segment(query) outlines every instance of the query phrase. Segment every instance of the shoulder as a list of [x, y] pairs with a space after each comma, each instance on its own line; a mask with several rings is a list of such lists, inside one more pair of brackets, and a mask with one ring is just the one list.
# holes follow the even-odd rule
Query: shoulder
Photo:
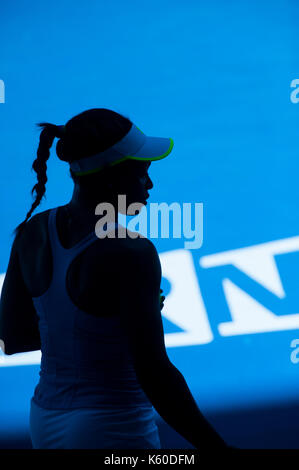
[[45, 238], [47, 235], [47, 226], [48, 216], [51, 209], [35, 214], [27, 221], [22, 231], [15, 237], [14, 241], [14, 245], [20, 249], [25, 249], [28, 245], [37, 244], [45, 240]]
[[141, 236], [135, 237], [131, 237], [132, 233], [136, 234], [135, 232], [131, 232], [126, 229], [126, 235], [125, 242], [122, 247], [121, 254], [124, 258], [129, 258], [133, 260], [137, 261], [141, 259], [144, 261], [153, 261], [154, 259], [158, 260], [159, 256], [157, 250], [155, 246], [151, 240], [145, 237]]
[[119, 260], [118, 264], [119, 268], [119, 273], [124, 281], [124, 283], [133, 281], [136, 283], [161, 283], [161, 265], [158, 252], [151, 240], [142, 237], [127, 242], [119, 254]]
[[33, 215], [30, 218], [26, 223], [24, 227], [24, 229], [21, 233], [20, 236], [29, 232], [35, 231], [38, 227], [42, 227], [48, 218], [49, 212], [53, 209], [50, 209], [43, 211]]

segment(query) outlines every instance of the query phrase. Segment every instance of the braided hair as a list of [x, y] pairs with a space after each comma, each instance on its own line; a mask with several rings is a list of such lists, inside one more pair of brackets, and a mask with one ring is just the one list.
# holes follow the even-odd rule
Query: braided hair
[[[105, 150], [112, 146], [124, 137], [129, 131], [133, 123], [129, 118], [109, 109], [103, 108], [94, 108], [83, 112], [75, 116], [64, 125], [57, 125], [46, 122], [39, 123], [36, 125], [42, 129], [37, 152], [37, 156], [32, 165], [32, 169], [37, 173], [37, 182], [31, 190], [31, 194], [36, 193], [35, 199], [24, 221], [19, 224], [12, 233], [17, 237], [21, 233], [32, 213], [40, 203], [43, 197], [45, 197], [47, 178], [47, 161], [50, 156], [50, 149], [56, 136], [59, 139], [56, 146], [56, 153], [59, 159], [70, 163], [79, 159], [84, 158]], [[70, 168], [70, 175], [74, 183], [91, 188], [93, 184], [103, 177], [104, 170], [100, 171], [100, 175], [96, 172], [89, 175], [76, 175]]]

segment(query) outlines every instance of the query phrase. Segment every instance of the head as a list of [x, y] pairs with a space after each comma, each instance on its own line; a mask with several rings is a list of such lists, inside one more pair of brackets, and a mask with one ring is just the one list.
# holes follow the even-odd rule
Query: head
[[[64, 127], [48, 123], [42, 123], [36, 124], [42, 129], [37, 152], [37, 156], [32, 165], [32, 169], [37, 173], [37, 182], [30, 193], [36, 193], [35, 200], [24, 221], [16, 227], [14, 234], [20, 233], [33, 212], [40, 203], [45, 194], [47, 178], [47, 161], [50, 155], [50, 149], [56, 136], [59, 139], [56, 146], [56, 152], [59, 159], [70, 163], [104, 151], [118, 142], [129, 132], [133, 123], [129, 118], [111, 110], [103, 108], [96, 108], [82, 112], [68, 121]], [[86, 203], [94, 207], [101, 202], [107, 202], [116, 203], [118, 194], [125, 194], [127, 206], [134, 202], [145, 204], [153, 184], [147, 172], [151, 161], [144, 161], [128, 159], [85, 175], [78, 175], [70, 169], [70, 175], [74, 183], [74, 193]]]
[[[78, 176], [70, 170], [71, 177], [74, 183], [74, 187], [73, 200], [81, 200], [85, 206], [89, 207], [93, 210], [98, 203], [103, 202], [110, 202], [122, 212], [118, 206], [118, 195], [126, 195], [126, 207], [133, 203], [139, 203], [141, 206], [145, 204], [149, 196], [149, 191], [153, 186], [152, 180], [149, 176], [150, 161], [141, 161], [129, 159], [112, 166], [108, 167], [90, 175]], [[129, 211], [127, 215], [136, 215], [130, 213]], [[122, 213], [127, 213], [126, 210]]]

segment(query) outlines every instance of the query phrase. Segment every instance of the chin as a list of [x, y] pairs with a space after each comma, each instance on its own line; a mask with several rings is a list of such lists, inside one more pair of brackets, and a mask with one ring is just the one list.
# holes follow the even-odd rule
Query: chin
[[130, 208], [130, 204], [127, 205], [127, 211], [125, 215], [132, 216], [136, 215], [142, 210], [143, 206], [147, 204], [146, 201], [138, 202], [135, 201], [135, 202], [131, 204], [135, 204], [133, 205], [135, 206]]

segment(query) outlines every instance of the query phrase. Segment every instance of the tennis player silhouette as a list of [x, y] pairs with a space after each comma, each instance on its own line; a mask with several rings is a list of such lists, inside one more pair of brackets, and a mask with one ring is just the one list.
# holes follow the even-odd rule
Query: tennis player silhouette
[[[153, 185], [148, 173], [151, 162], [167, 157], [174, 146], [171, 138], [147, 137], [129, 118], [109, 109], [98, 108], [85, 111], [72, 118], [63, 126], [40, 122], [41, 133], [37, 154], [32, 166], [37, 174], [37, 183], [32, 190], [36, 197], [25, 219], [16, 229], [2, 291], [0, 317], [0, 337], [6, 354], [42, 349], [40, 376], [30, 403], [30, 432], [33, 448], [58, 449], [146, 449], [161, 448], [161, 441], [155, 419], [154, 407], [164, 420], [197, 449], [209, 450], [226, 449], [227, 445], [201, 413], [182, 374], [171, 362], [166, 352], [161, 314], [164, 298], [161, 294], [161, 266], [156, 247], [147, 237], [137, 235], [109, 217], [96, 234], [95, 227], [100, 219], [95, 210], [98, 203], [107, 202], [113, 206], [117, 215], [118, 195], [126, 195], [127, 206], [136, 201], [143, 208]], [[61, 160], [69, 163], [74, 188], [70, 203], [30, 216], [43, 198], [47, 179], [47, 162], [55, 136], [59, 139], [56, 146], [56, 153]]]

